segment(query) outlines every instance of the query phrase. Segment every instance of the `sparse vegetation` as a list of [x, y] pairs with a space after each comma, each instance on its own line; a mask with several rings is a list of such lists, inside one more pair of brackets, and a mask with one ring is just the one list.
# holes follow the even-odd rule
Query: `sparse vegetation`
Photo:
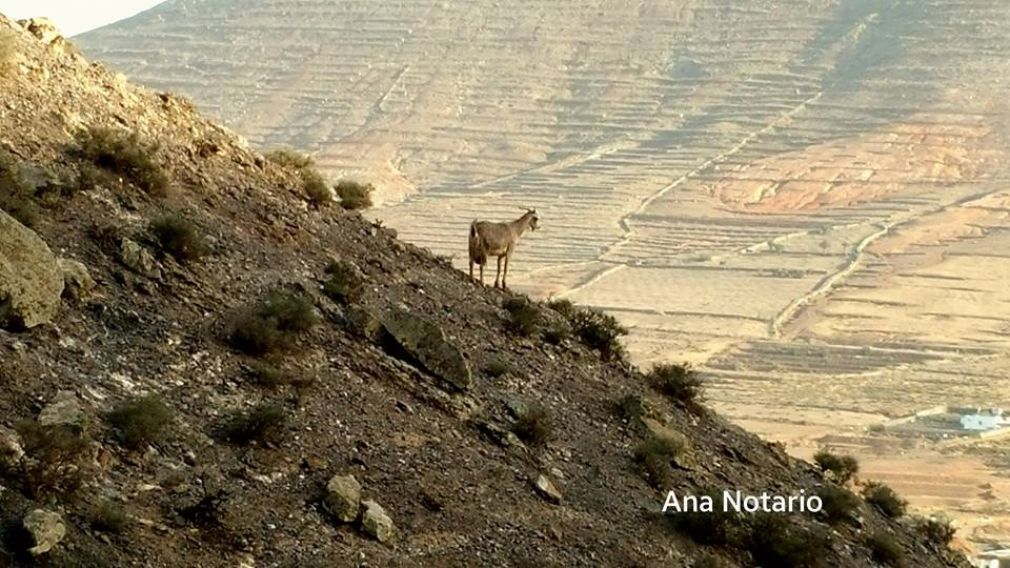
[[618, 338], [627, 334], [628, 330], [619, 324], [614, 317], [596, 309], [580, 308], [575, 311], [570, 322], [575, 333], [583, 343], [592, 348], [599, 350], [604, 361], [619, 361], [625, 359], [625, 351]]
[[206, 255], [209, 249], [198, 229], [192, 222], [178, 214], [171, 213], [163, 215], [152, 222], [150, 228], [161, 250], [181, 262], [187, 262], [196, 260]]
[[131, 523], [131, 519], [118, 504], [106, 500], [93, 507], [90, 513], [89, 518], [90, 525], [94, 530], [107, 533], [120, 534], [126, 531]]
[[945, 516], [941, 515], [936, 517], [924, 518], [920, 517], [915, 519], [914, 525], [917, 531], [930, 541], [942, 548], [948, 547], [956, 534], [956, 529], [953, 525], [952, 520]]
[[555, 299], [547, 302], [547, 306], [568, 320], [571, 320], [577, 311], [577, 309], [573, 303], [566, 299]]
[[742, 536], [743, 527], [738, 514], [731, 510], [727, 511], [721, 505], [723, 492], [714, 490], [705, 490], [694, 493], [700, 498], [704, 496], [710, 497], [715, 504], [711, 512], [689, 510], [675, 513], [668, 513], [664, 515], [670, 527], [679, 533], [686, 535], [699, 544], [705, 545], [720, 546], [737, 543]]
[[359, 182], [351, 180], [341, 180], [336, 186], [336, 192], [340, 199], [340, 203], [343, 208], [349, 210], [355, 210], [368, 208], [372, 206], [371, 194], [373, 193], [375, 188], [372, 184], [363, 184]]
[[55, 498], [72, 493], [78, 489], [83, 480], [82, 466], [89, 443], [89, 439], [79, 428], [68, 426], [42, 426], [33, 420], [17, 424], [16, 429], [21, 436], [25, 452], [33, 459], [23, 461], [21, 480], [27, 493], [36, 498]]
[[571, 331], [567, 326], [555, 323], [549, 326], [543, 332], [543, 337], [544, 341], [552, 345], [559, 345], [571, 336]]
[[903, 566], [904, 552], [902, 548], [891, 535], [882, 532], [878, 532], [867, 538], [867, 545], [873, 555], [874, 560], [886, 566], [897, 567]]
[[279, 148], [267, 152], [263, 155], [266, 159], [281, 166], [301, 170], [313, 167], [315, 162], [311, 157], [289, 148]]
[[830, 538], [827, 532], [816, 525], [805, 527], [780, 514], [766, 513], [756, 516], [751, 525], [749, 549], [757, 565], [787, 568], [810, 568], [823, 566], [826, 559], [830, 557]]
[[81, 157], [96, 166], [122, 176], [150, 195], [158, 197], [166, 195], [170, 184], [170, 179], [163, 169], [152, 157], [158, 150], [156, 145], [144, 144], [136, 132], [128, 132], [108, 127], [93, 127], [78, 134], [77, 141]]
[[291, 346], [292, 334], [308, 330], [318, 322], [312, 302], [303, 295], [282, 291], [275, 291], [268, 294], [255, 306], [246, 310], [233, 322], [229, 338], [233, 347], [249, 355], [260, 356]]
[[821, 470], [830, 474], [837, 483], [844, 484], [848, 482], [859, 470], [859, 466], [858, 462], [854, 457], [846, 455], [843, 456], [837, 455], [827, 450], [820, 450], [814, 456], [814, 461]]
[[246, 445], [257, 443], [267, 445], [278, 442], [288, 422], [288, 412], [284, 407], [273, 403], [263, 403], [245, 411], [235, 412], [225, 425], [223, 432], [224, 438], [231, 443]]
[[308, 199], [311, 204], [316, 207], [321, 207], [331, 202], [333, 198], [333, 191], [330, 185], [322, 174], [316, 170], [311, 168], [306, 168], [301, 171], [301, 175], [303, 183], [303, 188]]
[[534, 304], [525, 298], [517, 297], [513, 297], [504, 301], [503, 307], [508, 314], [508, 318], [506, 322], [506, 328], [512, 332], [525, 337], [534, 337], [539, 333], [542, 318], [539, 308]]
[[617, 404], [618, 412], [623, 419], [629, 422], [633, 422], [645, 416], [646, 412], [645, 402], [641, 396], [636, 394], [628, 394], [620, 399]]
[[688, 364], [679, 365], [673, 364], [663, 364], [655, 366], [647, 376], [648, 381], [654, 389], [673, 400], [688, 404], [695, 402], [702, 390], [702, 381]]
[[869, 482], [863, 488], [863, 496], [867, 503], [875, 507], [882, 513], [888, 517], [893, 518], [898, 518], [905, 514], [907, 502], [899, 497], [895, 491], [888, 486], [878, 482]]
[[338, 260], [330, 264], [326, 270], [328, 277], [323, 287], [323, 291], [329, 298], [343, 305], [347, 305], [360, 302], [365, 290], [364, 279], [360, 271], [352, 264], [346, 261]]
[[823, 506], [823, 512], [829, 523], [835, 524], [848, 521], [853, 518], [854, 513], [859, 510], [860, 500], [856, 495], [844, 488], [831, 484], [827, 484], [817, 492]]
[[491, 378], [497, 378], [513, 371], [513, 367], [509, 361], [503, 357], [497, 356], [489, 359], [483, 369], [486, 375]]
[[249, 373], [254, 382], [260, 386], [269, 387], [274, 387], [282, 385], [286, 383], [286, 378], [283, 371], [270, 363], [258, 361], [255, 361], [250, 364]]
[[636, 447], [634, 456], [636, 463], [640, 465], [642, 475], [656, 488], [662, 488], [669, 485], [671, 470], [671, 462], [681, 455], [685, 447], [684, 440], [673, 436], [665, 436], [651, 435]]
[[172, 411], [163, 401], [161, 397], [155, 394], [146, 396], [125, 402], [113, 409], [108, 416], [108, 420], [115, 432], [117, 438], [125, 447], [136, 449], [163, 440], [172, 420]]
[[37, 205], [31, 187], [25, 183], [20, 174], [20, 170], [14, 157], [6, 152], [0, 149], [0, 208], [8, 214], [23, 224], [30, 227], [37, 222]]
[[553, 418], [548, 409], [540, 405], [531, 405], [524, 410], [512, 428], [513, 432], [524, 442], [533, 446], [542, 446], [552, 439], [554, 432], [554, 423]]

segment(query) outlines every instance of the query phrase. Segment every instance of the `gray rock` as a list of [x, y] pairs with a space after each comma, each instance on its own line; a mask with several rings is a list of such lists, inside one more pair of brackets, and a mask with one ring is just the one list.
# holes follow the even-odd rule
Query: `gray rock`
[[34, 556], [45, 554], [54, 548], [66, 536], [66, 527], [61, 516], [58, 513], [37, 509], [27, 513], [22, 522], [24, 528], [32, 537], [34, 546], [28, 550]]
[[396, 532], [395, 526], [392, 520], [384, 509], [376, 502], [372, 500], [368, 500], [364, 502], [365, 511], [362, 518], [362, 527], [366, 534], [371, 536], [380, 542], [386, 544], [390, 542], [395, 538]]
[[64, 284], [57, 260], [45, 242], [35, 233], [4, 212], [0, 209], [0, 328], [17, 330], [29, 328], [51, 321], [58, 311]]
[[87, 416], [76, 394], [70, 391], [59, 391], [51, 403], [40, 412], [38, 419], [39, 424], [44, 427], [67, 426], [80, 430], [84, 428], [87, 420]]
[[435, 324], [424, 318], [408, 311], [404, 308], [392, 308], [382, 316], [382, 325], [396, 343], [430, 372], [460, 391], [466, 390], [471, 386], [472, 378], [470, 367], [461, 350], [447, 338], [443, 330]]
[[544, 498], [552, 503], [559, 504], [562, 502], [563, 497], [561, 493], [547, 476], [540, 474], [535, 481], [534, 486], [538, 493]]
[[384, 338], [387, 334], [380, 319], [374, 314], [365, 308], [358, 306], [350, 306], [346, 311], [347, 318], [349, 322], [350, 329], [356, 334], [377, 344], [381, 344]]
[[345, 476], [335, 476], [327, 483], [327, 494], [325, 500], [328, 510], [342, 522], [352, 522], [358, 517], [361, 500], [361, 486], [352, 474]]
[[132, 240], [125, 238], [120, 241], [119, 259], [124, 265], [137, 273], [150, 278], [159, 279], [162, 277], [162, 272], [158, 263], [151, 252]]
[[17, 467], [21, 462], [25, 455], [19, 434], [12, 430], [0, 425], [0, 471]]
[[70, 299], [77, 302], [85, 300], [96, 285], [95, 282], [86, 266], [82, 263], [71, 259], [61, 258], [58, 262], [60, 268], [63, 274], [64, 282], [64, 295]]

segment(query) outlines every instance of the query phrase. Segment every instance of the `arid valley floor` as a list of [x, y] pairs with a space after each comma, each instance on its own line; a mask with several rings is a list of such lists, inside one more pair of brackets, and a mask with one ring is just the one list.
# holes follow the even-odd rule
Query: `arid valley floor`
[[871, 431], [874, 425], [936, 405], [1010, 406], [1010, 155], [1009, 52], [1010, 4], [998, 0], [764, 1], [626, 2], [575, 11], [565, 3], [531, 2], [520, 10], [485, 1], [455, 7], [432, 0], [397, 7], [361, 2], [300, 2], [301, 13], [282, 12], [283, 2], [206, 3], [169, 2], [154, 11], [78, 39], [85, 52], [143, 83], [184, 92], [259, 146], [289, 145], [308, 149], [333, 176], [354, 175], [376, 182], [382, 202], [369, 215], [466, 269], [466, 228], [474, 218], [507, 219], [529, 205], [541, 213], [542, 230], [525, 236], [513, 261], [512, 288], [607, 309], [631, 328], [628, 344], [636, 364], [689, 360], [708, 377], [707, 401], [725, 416], [805, 457], [826, 446], [858, 456], [863, 476], [891, 483], [920, 512], [946, 511], [960, 522], [960, 536], [977, 543], [1010, 541], [1010, 441], [940, 443]]

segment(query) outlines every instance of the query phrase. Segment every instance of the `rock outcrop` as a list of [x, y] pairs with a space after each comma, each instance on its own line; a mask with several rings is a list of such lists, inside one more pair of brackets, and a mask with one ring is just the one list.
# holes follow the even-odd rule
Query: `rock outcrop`
[[383, 507], [373, 500], [366, 500], [363, 504], [365, 509], [362, 518], [362, 529], [370, 536], [382, 543], [387, 544], [391, 542], [395, 538], [396, 532], [395, 524]]
[[436, 324], [401, 307], [389, 309], [381, 318], [382, 324], [395, 343], [430, 372], [443, 380], [457, 390], [464, 391], [471, 387], [472, 377], [469, 365], [458, 346], [447, 338], [443, 330]]
[[343, 522], [352, 522], [358, 518], [361, 500], [361, 485], [353, 475], [338, 476], [331, 478], [327, 485], [327, 494], [325, 499], [326, 507], [336, 518]]
[[0, 209], [0, 328], [16, 330], [30, 328], [51, 321], [58, 311], [64, 286], [64, 277], [56, 258], [47, 245], [35, 232], [23, 225]]

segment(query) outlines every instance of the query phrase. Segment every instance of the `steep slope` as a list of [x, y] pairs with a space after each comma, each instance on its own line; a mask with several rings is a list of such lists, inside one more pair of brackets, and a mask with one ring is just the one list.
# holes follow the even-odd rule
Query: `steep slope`
[[[648, 426], [684, 437], [686, 447], [675, 461], [660, 461], [668, 486], [682, 493], [717, 488], [811, 494], [830, 484], [813, 468], [702, 409], [647, 394], [643, 376], [620, 362], [607, 362], [572, 338], [553, 346], [506, 332], [501, 306], [506, 294], [477, 287], [444, 261], [354, 214], [308, 207], [297, 173], [266, 160], [229, 131], [198, 116], [186, 100], [133, 87], [103, 67], [40, 41], [0, 16], [10, 58], [0, 79], [0, 148], [33, 183], [18, 213], [61, 259], [82, 262], [98, 287], [87, 296], [82, 276], [67, 277], [67, 298], [53, 321], [20, 332], [0, 331], [0, 423], [5, 429], [5, 470], [0, 478], [0, 566], [31, 562], [22, 520], [34, 508], [61, 514], [67, 533], [60, 543], [33, 562], [48, 566], [532, 566], [781, 565], [774, 553], [828, 566], [875, 566], [867, 538], [887, 535], [911, 566], [963, 566], [965, 561], [866, 504], [855, 506], [854, 517], [829, 526], [823, 516], [802, 514], [734, 521], [724, 542], [696, 529], [701, 545], [657, 514], [665, 493], [649, 487], [632, 457]], [[358, 315], [391, 313], [423, 315], [461, 349], [474, 373], [471, 383], [450, 388], [401, 351], [367, 339], [369, 324], [355, 326]], [[272, 361], [293, 381], [251, 381], [254, 358], [242, 355], [227, 338], [262, 295], [277, 288], [313, 300], [311, 311], [277, 328], [290, 330], [289, 343]], [[349, 473], [359, 479], [363, 494], [388, 509], [398, 533], [388, 545], [370, 540], [356, 524], [338, 523], [322, 504], [328, 479]], [[134, 444], [116, 409], [136, 395], [158, 393], [172, 416], [159, 439]], [[207, 238], [205, 255], [163, 254], [151, 222], [168, 212], [188, 221]], [[515, 408], [539, 404], [554, 418], [554, 436], [542, 447], [517, 444], [507, 433]], [[332, 258], [358, 266], [366, 284], [344, 307], [319, 292]], [[230, 417], [261, 402], [271, 402], [270, 436], [246, 445]], [[114, 153], [88, 153], [95, 139], [122, 130], [139, 136]], [[618, 415], [617, 402], [634, 393], [645, 395], [650, 422]], [[533, 486], [539, 475], [550, 477], [563, 496], [544, 499]], [[136, 156], [122, 169], [123, 152], [152, 142], [150, 165]], [[497, 378], [482, 370], [503, 359], [509, 365]], [[18, 435], [28, 455], [7, 451]], [[94, 513], [101, 502], [126, 514]], [[141, 424], [161, 412], [140, 411]], [[167, 188], [154, 172], [168, 171]]]
[[[293, 0], [196, 2], [172, 0], [147, 14], [79, 38], [82, 48], [142, 83], [183, 93], [260, 146], [289, 144], [308, 149], [334, 174], [360, 173], [378, 182], [386, 203], [373, 213], [409, 240], [465, 264], [464, 234], [472, 218], [510, 219], [519, 207], [537, 206], [544, 230], [524, 242], [511, 268], [517, 289], [604, 308], [631, 328], [627, 349], [637, 363], [690, 359], [711, 378], [710, 400], [725, 416], [803, 456], [836, 444], [859, 453], [866, 469], [897, 485], [920, 511], [948, 510], [983, 542], [1010, 541], [1010, 486], [1004, 488], [1006, 443], [972, 444], [967, 454], [917, 439], [923, 451], [892, 454], [910, 441], [868, 430], [888, 420], [939, 405], [1008, 407], [1010, 351], [1010, 264], [1004, 227], [1010, 215], [1010, 100], [1005, 95], [1010, 66], [1010, 3], [997, 0], [638, 0], [592, 4], [565, 2]], [[1001, 489], [979, 496], [987, 484]]]

